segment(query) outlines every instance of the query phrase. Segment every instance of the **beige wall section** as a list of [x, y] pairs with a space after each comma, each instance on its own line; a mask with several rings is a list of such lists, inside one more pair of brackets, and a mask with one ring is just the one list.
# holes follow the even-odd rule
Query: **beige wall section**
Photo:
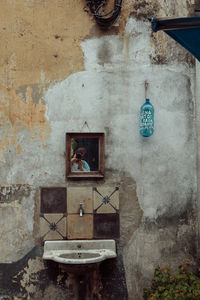
[[[0, 82], [3, 86], [16, 88], [22, 86], [43, 83], [49, 83], [53, 80], [61, 80], [74, 73], [83, 69], [83, 58], [80, 43], [84, 38], [90, 34], [95, 25], [95, 23], [90, 15], [85, 10], [86, 0], [19, 0], [1, 0], [0, 21], [1, 44], [0, 48], [1, 52], [0, 63]], [[131, 15], [137, 18], [144, 19], [148, 16], [173, 16], [188, 15], [192, 9], [194, 0], [184, 1], [179, 1], [180, 3], [160, 1], [151, 1], [139, 0], [141, 1], [124, 0], [121, 16], [116, 24], [116, 28], [119, 27], [119, 32], [123, 32], [127, 18]]]
[[[15, 149], [20, 154], [23, 150], [18, 140], [17, 135], [21, 130], [25, 129], [29, 131], [31, 140], [36, 140], [43, 141], [50, 135], [50, 128], [48, 122], [45, 118], [46, 107], [42, 100], [42, 96], [46, 89], [52, 82], [62, 80], [72, 74], [84, 69], [83, 55], [82, 50], [80, 45], [82, 40], [90, 35], [94, 35], [100, 33], [93, 18], [85, 10], [87, 2], [80, 0], [12, 0], [1, 0], [0, 7], [0, 34], [1, 38], [0, 51], [0, 124], [1, 128], [0, 147], [0, 161], [5, 162], [4, 154], [8, 150], [9, 146]], [[125, 9], [123, 13], [123, 17], [119, 20], [121, 33], [125, 24], [125, 20], [130, 10]], [[117, 24], [116, 28], [119, 29]]]
[[1, 128], [0, 147], [0, 161], [5, 162], [5, 153], [9, 147], [16, 149], [17, 153], [21, 153], [23, 150], [18, 139], [17, 135], [21, 130], [25, 129], [29, 132], [31, 140], [36, 140], [43, 141], [50, 135], [50, 128], [48, 122], [45, 118], [46, 107], [42, 100], [42, 95], [48, 85], [55, 81], [61, 80], [69, 75], [78, 71], [83, 70], [83, 58], [80, 43], [85, 36], [89, 33], [93, 23], [88, 15], [84, 10], [85, 2], [76, 0], [22, 0], [12, 1], [2, 0], [0, 4], [0, 31], [1, 41], [0, 50], [1, 54], [0, 59], [0, 124]]
[[74, 0], [53, 0], [49, 1], [45, 0], [21, 0], [13, 1], [1, 0], [1, 7], [0, 30], [1, 34], [0, 81], [4, 86], [15, 87], [47, 82], [54, 80], [60, 80], [67, 77], [70, 74], [83, 69], [83, 65], [82, 52], [80, 46], [80, 42], [90, 31], [93, 24], [88, 16], [84, 11], [84, 1]]

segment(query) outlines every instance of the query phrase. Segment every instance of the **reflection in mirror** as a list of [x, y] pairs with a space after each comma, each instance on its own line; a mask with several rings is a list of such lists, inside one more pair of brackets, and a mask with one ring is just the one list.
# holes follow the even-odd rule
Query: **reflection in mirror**
[[99, 139], [97, 138], [72, 138], [71, 141], [71, 151], [72, 155], [71, 160], [71, 171], [74, 172], [87, 172], [98, 171], [99, 167]]
[[73, 132], [69, 133], [66, 133], [66, 178], [75, 179], [80, 179], [87, 178], [89, 179], [96, 178], [100, 179], [104, 177], [104, 133], [80, 133]]

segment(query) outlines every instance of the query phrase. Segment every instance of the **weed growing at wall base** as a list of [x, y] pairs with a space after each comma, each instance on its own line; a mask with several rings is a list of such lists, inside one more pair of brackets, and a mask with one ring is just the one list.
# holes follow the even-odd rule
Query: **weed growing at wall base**
[[172, 275], [167, 267], [163, 268], [159, 267], [155, 269], [154, 276], [152, 282], [151, 288], [144, 288], [144, 300], [184, 300], [191, 300], [193, 299], [200, 300], [200, 278], [196, 276], [193, 272], [188, 270], [188, 261], [180, 266], [178, 272], [174, 275]]

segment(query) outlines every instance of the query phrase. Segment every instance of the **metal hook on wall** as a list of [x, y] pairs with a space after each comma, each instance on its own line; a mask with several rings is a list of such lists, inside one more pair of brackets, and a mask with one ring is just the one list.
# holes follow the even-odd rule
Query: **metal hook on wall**
[[91, 132], [90, 128], [86, 120], [83, 124], [81, 129], [80, 132], [83, 132], [85, 127], [87, 127], [89, 132]]

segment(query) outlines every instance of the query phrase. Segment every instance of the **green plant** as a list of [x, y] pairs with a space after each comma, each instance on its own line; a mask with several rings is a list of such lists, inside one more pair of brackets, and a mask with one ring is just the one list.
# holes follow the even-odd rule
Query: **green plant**
[[169, 268], [165, 267], [164, 269], [159, 267], [155, 269], [154, 276], [152, 282], [151, 288], [144, 288], [144, 300], [159, 300], [157, 299], [164, 300], [194, 300], [192, 299], [200, 300], [200, 278], [196, 276], [193, 272], [188, 270], [188, 261], [187, 261], [179, 267], [179, 270], [177, 274], [171, 275]]

